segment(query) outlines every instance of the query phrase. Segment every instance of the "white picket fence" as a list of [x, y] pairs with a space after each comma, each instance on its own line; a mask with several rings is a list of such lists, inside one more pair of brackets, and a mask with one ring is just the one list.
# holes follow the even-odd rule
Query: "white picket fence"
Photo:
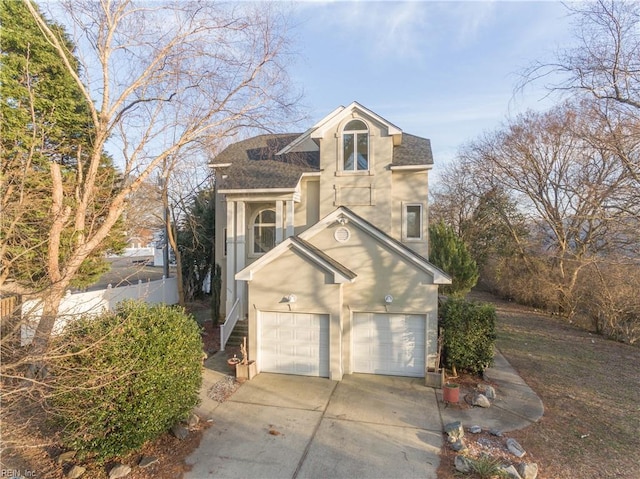
[[[79, 316], [88, 315], [97, 315], [108, 310], [114, 310], [118, 303], [128, 299], [141, 300], [150, 304], [178, 304], [177, 279], [173, 277], [171, 278], [154, 281], [143, 282], [133, 285], [114, 288], [110, 286], [105, 289], [83, 293], [67, 294], [60, 305], [58, 317], [54, 326], [53, 334], [60, 333], [68, 323]], [[31, 342], [42, 314], [42, 301], [38, 299], [24, 301], [22, 305], [22, 315], [23, 323], [21, 331], [21, 345], [26, 345]]]

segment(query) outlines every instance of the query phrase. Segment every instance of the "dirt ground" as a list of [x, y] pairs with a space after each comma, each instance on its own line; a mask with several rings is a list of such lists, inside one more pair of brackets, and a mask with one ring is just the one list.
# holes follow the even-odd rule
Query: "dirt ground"
[[[475, 294], [472, 299], [495, 303], [498, 314], [498, 349], [541, 398], [545, 407], [545, 414], [539, 422], [529, 428], [507, 434], [519, 442], [527, 452], [526, 461], [539, 463], [539, 479], [636, 479], [640, 470], [640, 370], [640, 348], [611, 341], [577, 328], [561, 320], [515, 304], [498, 300], [488, 295]], [[135, 468], [128, 477], [134, 479], [175, 479], [183, 476], [185, 459], [199, 444], [206, 423], [198, 426], [184, 442], [168, 434], [121, 460], [134, 466], [143, 455], [158, 457], [158, 462], [147, 469]], [[63, 479], [71, 465], [61, 466], [54, 461], [60, 452], [45, 439], [32, 431], [13, 455], [6, 452], [1, 459], [3, 474], [12, 470], [33, 471], [32, 477], [44, 479]], [[219, 330], [206, 323], [207, 304], [193, 305], [193, 311], [203, 326], [204, 351], [215, 351], [219, 340]], [[460, 476], [453, 468], [454, 453], [444, 446], [438, 476], [442, 479], [474, 478], [472, 475]], [[106, 466], [88, 470], [83, 477], [106, 479]], [[7, 437], [8, 425], [3, 424], [3, 436]], [[486, 436], [485, 443], [496, 440]]]

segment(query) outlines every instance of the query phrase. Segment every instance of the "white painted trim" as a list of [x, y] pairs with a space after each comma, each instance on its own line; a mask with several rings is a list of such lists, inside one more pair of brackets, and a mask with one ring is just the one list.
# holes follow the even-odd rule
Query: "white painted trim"
[[297, 146], [302, 143], [308, 138], [324, 138], [327, 129], [341, 121], [356, 110], [362, 114], [384, 125], [387, 129], [389, 135], [394, 137], [394, 146], [400, 144], [400, 139], [402, 135], [402, 130], [398, 127], [371, 110], [354, 101], [348, 107], [340, 106], [327, 115], [301, 135], [286, 146], [277, 153], [277, 156], [291, 151]]
[[228, 167], [232, 165], [232, 163], [208, 163], [208, 167], [215, 169], [216, 168]]
[[292, 188], [273, 188], [251, 189], [231, 189], [219, 190], [218, 192], [222, 194], [235, 194], [248, 193], [252, 194], [259, 193], [296, 193], [296, 187]]
[[276, 212], [276, 217], [274, 225], [276, 232], [274, 238], [275, 245], [277, 246], [278, 243], [276, 239], [277, 233], [277, 211], [275, 205], [273, 206], [268, 206], [260, 208], [254, 211], [250, 218], [250, 220], [247, 225], [249, 232], [249, 243], [250, 243], [247, 254], [249, 258], [258, 258], [264, 256], [267, 252], [256, 253], [254, 249], [255, 245], [255, 232], [254, 228], [257, 216], [264, 211], [270, 210]]
[[297, 243], [291, 238], [287, 238], [273, 249], [249, 265], [244, 269], [235, 275], [235, 280], [249, 281], [253, 281], [253, 275], [269, 264], [292, 247], [309, 258], [315, 263], [334, 275], [334, 283], [338, 284], [343, 283], [353, 283], [356, 278], [349, 278], [343, 274], [332, 265], [316, 254], [312, 251]]
[[225, 316], [226, 318], [231, 311], [236, 299], [235, 292], [235, 282], [234, 277], [236, 272], [235, 269], [235, 214], [235, 202], [231, 201], [227, 201], [227, 250], [226, 273], [226, 283], [225, 281], [226, 293]]
[[283, 200], [277, 200], [276, 203], [275, 214], [276, 212], [275, 223], [275, 243], [276, 245], [282, 242], [283, 238]]
[[353, 224], [357, 226], [393, 251], [397, 253], [418, 267], [432, 276], [434, 284], [451, 284], [451, 278], [444, 272], [429, 262], [424, 258], [400, 243], [397, 243], [387, 235], [368, 223], [351, 211], [343, 207], [339, 207], [298, 236], [302, 239], [308, 241], [317, 234], [336, 222], [339, 216], [343, 215], [349, 219]]
[[310, 138], [323, 138], [325, 135], [327, 130], [343, 120], [347, 115], [351, 115], [357, 110], [361, 115], [371, 118], [377, 122], [383, 124], [387, 129], [389, 136], [402, 136], [402, 130], [398, 127], [371, 110], [354, 101], [348, 106], [342, 110], [337, 114], [326, 117], [314, 128]]
[[300, 136], [294, 140], [278, 152], [275, 154], [278, 155], [284, 154], [290, 151], [298, 145], [302, 143], [305, 139], [309, 138], [314, 130], [318, 128], [324, 123], [330, 120], [344, 110], [346, 108], [343, 106], [339, 106], [330, 113], [324, 117]]
[[[425, 242], [426, 206], [425, 202], [417, 202], [401, 201], [401, 237], [403, 242]], [[420, 206], [420, 237], [408, 237], [407, 232], [407, 208], [410, 206]]]
[[433, 169], [433, 165], [391, 165], [389, 170], [396, 171], [420, 171], [431, 170]]
[[288, 199], [286, 202], [286, 238], [293, 236], [295, 232], [294, 229], [294, 218], [295, 214], [294, 209], [294, 201]]

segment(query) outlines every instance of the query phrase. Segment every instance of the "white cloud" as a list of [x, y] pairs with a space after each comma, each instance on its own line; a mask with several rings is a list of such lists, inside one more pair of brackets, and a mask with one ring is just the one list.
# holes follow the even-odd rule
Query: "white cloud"
[[369, 45], [369, 56], [383, 57], [392, 56], [404, 58], [419, 56], [427, 38], [427, 13], [424, 2], [393, 2], [381, 1], [373, 2], [359, 1], [339, 2], [325, 1], [323, 2], [302, 2], [297, 5], [303, 17], [313, 18], [313, 24], [323, 25], [323, 30], [340, 37], [346, 42], [355, 42]]

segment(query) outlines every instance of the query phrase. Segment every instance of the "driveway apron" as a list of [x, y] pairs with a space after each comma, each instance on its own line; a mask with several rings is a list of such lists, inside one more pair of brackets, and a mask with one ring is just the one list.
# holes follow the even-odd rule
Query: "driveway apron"
[[369, 375], [347, 375], [339, 382], [318, 378], [263, 373], [241, 386], [227, 401], [208, 411], [213, 424], [205, 432], [200, 446], [186, 461], [193, 468], [184, 475], [185, 479], [222, 478], [420, 478], [435, 479], [442, 439], [442, 427], [435, 389], [424, 387], [424, 379]]

